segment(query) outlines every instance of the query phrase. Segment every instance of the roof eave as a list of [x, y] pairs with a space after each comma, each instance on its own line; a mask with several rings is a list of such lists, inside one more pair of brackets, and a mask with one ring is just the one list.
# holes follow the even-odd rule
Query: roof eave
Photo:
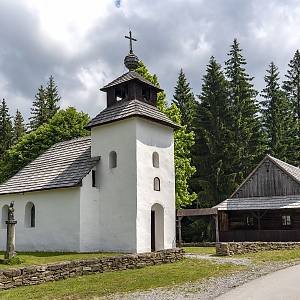
[[165, 121], [160, 120], [142, 115], [138, 114], [132, 114], [134, 115], [127, 116], [120, 118], [103, 122], [89, 125], [89, 123], [85, 128], [88, 130], [92, 130], [90, 129], [99, 126], [104, 125], [115, 122], [130, 118], [134, 117], [138, 117], [150, 120], [154, 122], [159, 123], [168, 127], [170, 127], [176, 130], [181, 129], [179, 128], [183, 127], [170, 121], [170, 123]]

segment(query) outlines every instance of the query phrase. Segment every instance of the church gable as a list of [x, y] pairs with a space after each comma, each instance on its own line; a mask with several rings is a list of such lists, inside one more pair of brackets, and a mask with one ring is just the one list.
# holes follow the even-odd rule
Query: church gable
[[295, 195], [300, 195], [300, 169], [277, 159], [267, 155], [263, 160], [246, 179], [234, 193], [231, 198], [264, 197], [272, 196]]

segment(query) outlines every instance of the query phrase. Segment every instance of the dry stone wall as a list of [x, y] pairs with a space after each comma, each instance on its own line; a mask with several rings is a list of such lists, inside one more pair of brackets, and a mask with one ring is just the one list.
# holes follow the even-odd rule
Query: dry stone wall
[[110, 257], [89, 259], [79, 260], [35, 266], [31, 266], [19, 268], [0, 270], [0, 289], [7, 289], [27, 285], [34, 285], [68, 278], [78, 276], [102, 272], [117, 271], [129, 269], [134, 269], [154, 265], [166, 263], [171, 263], [182, 259], [184, 251], [181, 249], [175, 248], [177, 249], [172, 249], [140, 254], [133, 254], [114, 257]]
[[221, 256], [225, 256], [237, 254], [253, 253], [265, 250], [289, 250], [299, 248], [300, 250], [300, 242], [222, 242], [216, 244], [216, 254]]

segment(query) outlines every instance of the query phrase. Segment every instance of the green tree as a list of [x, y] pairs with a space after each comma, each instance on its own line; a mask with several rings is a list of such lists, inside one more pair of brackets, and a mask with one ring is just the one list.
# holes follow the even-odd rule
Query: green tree
[[190, 86], [182, 69], [181, 69], [178, 76], [177, 83], [175, 87], [175, 93], [173, 97], [173, 103], [175, 103], [180, 110], [181, 114], [181, 121], [183, 125], [187, 125], [187, 130], [192, 130], [193, 126], [193, 122], [195, 117], [196, 102], [193, 94], [191, 90]]
[[58, 89], [55, 83], [53, 76], [51, 75], [49, 78], [49, 80], [45, 90], [46, 107], [47, 115], [47, 119], [48, 119], [52, 118], [59, 109], [59, 103], [61, 99], [60, 95], [59, 97]]
[[231, 158], [232, 173], [236, 173], [236, 185], [240, 184], [262, 157], [265, 151], [265, 142], [261, 122], [259, 115], [259, 106], [256, 99], [257, 93], [252, 83], [253, 77], [250, 77], [245, 70], [246, 61], [242, 54], [238, 41], [235, 39], [228, 54], [229, 58], [225, 63], [225, 72], [228, 83], [228, 88], [231, 112], [233, 116], [232, 120], [231, 129], [233, 136], [229, 142], [230, 150], [232, 154]]
[[47, 122], [48, 118], [47, 111], [47, 106], [46, 101], [45, 90], [43, 86], [41, 85], [36, 95], [35, 96], [35, 100], [31, 109], [31, 117], [29, 118], [30, 122], [30, 128], [31, 130], [35, 130], [40, 126]]
[[13, 142], [13, 129], [10, 115], [9, 114], [9, 110], [7, 105], [5, 99], [3, 99], [0, 105], [0, 159], [2, 159], [6, 151], [9, 149]]
[[9, 178], [48, 149], [53, 145], [59, 142], [69, 140], [75, 138], [89, 135], [89, 131], [86, 130], [85, 127], [89, 121], [89, 116], [82, 112], [77, 112], [75, 108], [71, 107], [65, 110], [61, 110], [47, 123], [41, 126], [36, 130], [24, 135], [23, 136], [18, 143], [13, 146], [7, 151], [5, 156], [0, 165], [0, 181], [3, 182]]
[[25, 133], [26, 131], [23, 117], [20, 111], [18, 110], [17, 109], [14, 119], [14, 139], [13, 139], [16, 144]]
[[232, 152], [231, 154], [229, 144], [232, 138], [232, 133], [230, 129], [232, 121], [232, 117], [227, 89], [227, 83], [220, 65], [216, 61], [214, 57], [211, 57], [208, 64], [203, 80], [202, 91], [199, 97], [200, 102], [197, 106], [197, 111], [195, 125], [196, 142], [193, 148], [193, 161], [197, 170], [192, 182], [193, 190], [197, 192], [201, 207], [210, 207], [217, 204], [229, 196], [233, 189], [234, 185], [234, 174], [231, 174], [231, 167], [230, 167]]
[[[174, 136], [174, 152], [175, 162], [176, 184], [176, 208], [184, 207], [192, 203], [196, 198], [196, 194], [189, 191], [189, 181], [191, 177], [195, 172], [195, 168], [191, 164], [191, 160], [190, 155], [191, 148], [194, 143], [194, 133], [187, 131], [186, 125], [175, 131]], [[158, 94], [157, 101], [157, 107], [168, 116], [171, 120], [181, 126], [181, 116], [179, 108], [174, 104], [168, 107], [165, 93], [162, 92]], [[146, 79], [155, 85], [159, 86], [158, 80], [156, 75], [151, 75], [144, 64], [141, 62], [139, 67], [136, 71], [140, 74]]]
[[280, 78], [278, 69], [275, 64], [271, 62], [264, 78], [266, 85], [261, 94], [264, 99], [261, 103], [262, 105], [263, 125], [267, 138], [268, 152], [278, 158], [285, 160], [289, 160], [289, 150], [292, 148], [293, 138], [291, 134], [293, 126], [294, 128], [292, 111], [286, 96], [282, 90], [279, 83]]
[[300, 162], [300, 54], [299, 50], [297, 50], [288, 65], [289, 67], [286, 75], [286, 79], [283, 83], [283, 88], [290, 103], [292, 107], [293, 111], [293, 117], [295, 126], [293, 133], [293, 141], [294, 139], [293, 145], [290, 150], [290, 163], [293, 163], [299, 166]]

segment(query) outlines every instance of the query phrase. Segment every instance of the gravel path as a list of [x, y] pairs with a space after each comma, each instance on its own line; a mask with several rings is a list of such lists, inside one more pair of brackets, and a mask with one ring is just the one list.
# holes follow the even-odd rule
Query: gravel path
[[[248, 270], [235, 272], [228, 276], [219, 278], [212, 278], [203, 281], [183, 284], [179, 286], [153, 289], [148, 291], [142, 291], [125, 294], [116, 295], [99, 299], [128, 300], [197, 300], [206, 300], [213, 299], [235, 287], [239, 286], [249, 281], [272, 272], [300, 263], [300, 261], [294, 262], [279, 262], [260, 265], [258, 266], [245, 261], [245, 260], [229, 258], [223, 258], [227, 263], [229, 259], [233, 263], [241, 264], [245, 265], [247, 262], [248, 266]], [[219, 258], [215, 263], [221, 263], [221, 258]], [[203, 259], [202, 254], [197, 257]], [[196, 258], [194, 254], [192, 258]]]

